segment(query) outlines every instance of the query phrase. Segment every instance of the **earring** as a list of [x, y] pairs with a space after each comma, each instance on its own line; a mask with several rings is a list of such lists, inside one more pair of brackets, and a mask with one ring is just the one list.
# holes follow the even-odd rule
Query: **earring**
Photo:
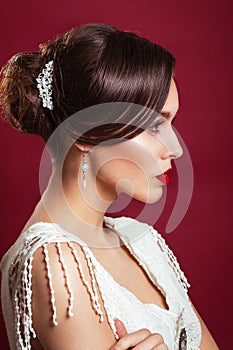
[[82, 175], [82, 187], [85, 188], [86, 188], [86, 175], [87, 171], [89, 168], [86, 157], [86, 153], [85, 148], [84, 146], [83, 158], [82, 165], [81, 163]]

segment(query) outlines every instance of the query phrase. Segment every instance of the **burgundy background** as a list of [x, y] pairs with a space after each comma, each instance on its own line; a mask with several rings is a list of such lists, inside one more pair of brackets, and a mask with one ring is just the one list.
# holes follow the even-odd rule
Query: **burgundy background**
[[[166, 47], [173, 52], [177, 59], [176, 79], [180, 93], [180, 112], [174, 125], [182, 136], [191, 155], [194, 171], [194, 193], [188, 210], [183, 220], [172, 234], [164, 233], [176, 197], [177, 177], [174, 171], [168, 189], [167, 205], [156, 225], [176, 254], [192, 286], [190, 294], [193, 301], [222, 350], [232, 349], [232, 264], [232, 240], [230, 223], [232, 212], [231, 190], [232, 150], [232, 100], [230, 94], [232, 90], [232, 1], [197, 0], [192, 2], [185, 0], [176, 1], [172, 0], [121, 0], [108, 2], [101, 0], [83, 1], [65, 0], [32, 2], [28, 0], [13, 3], [5, 1], [1, 8], [1, 65], [16, 52], [37, 50], [37, 45], [58, 33], [62, 33], [75, 25], [91, 22], [102, 22], [114, 24], [124, 30], [132, 30]], [[44, 143], [39, 137], [32, 135], [22, 135], [1, 121], [0, 125], [1, 155], [1, 218], [0, 255], [4, 253], [14, 241], [27, 220], [40, 197], [38, 181], [38, 170]], [[121, 215], [136, 216], [141, 204], [135, 201]], [[8, 350], [3, 320], [0, 331], [1, 349]]]

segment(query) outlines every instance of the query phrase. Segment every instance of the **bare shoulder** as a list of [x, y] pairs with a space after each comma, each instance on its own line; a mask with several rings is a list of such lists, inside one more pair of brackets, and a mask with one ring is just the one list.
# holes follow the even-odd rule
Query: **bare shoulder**
[[71, 350], [79, 348], [86, 349], [92, 348], [99, 349], [107, 349], [111, 347], [115, 341], [113, 333], [108, 323], [99, 291], [97, 285], [93, 289], [93, 283], [95, 283], [88, 260], [83, 249], [79, 244], [71, 242], [51, 243], [38, 247], [33, 256], [32, 281], [32, 302], [33, 324], [38, 338], [44, 349], [62, 349]]

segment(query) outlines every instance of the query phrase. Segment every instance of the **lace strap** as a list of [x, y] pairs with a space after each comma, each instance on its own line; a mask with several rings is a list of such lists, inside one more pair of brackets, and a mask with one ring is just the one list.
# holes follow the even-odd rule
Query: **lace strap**
[[164, 253], [168, 262], [172, 267], [174, 270], [178, 279], [178, 280], [186, 292], [188, 292], [188, 288], [190, 288], [190, 284], [189, 284], [187, 279], [180, 267], [179, 263], [177, 260], [177, 259], [171, 249], [169, 248], [164, 239], [153, 227], [151, 227], [151, 231], [154, 237], [159, 245], [161, 249]]

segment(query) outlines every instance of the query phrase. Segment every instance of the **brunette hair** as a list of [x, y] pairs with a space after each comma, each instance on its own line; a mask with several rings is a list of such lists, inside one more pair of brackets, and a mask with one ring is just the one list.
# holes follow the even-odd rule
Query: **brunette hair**
[[[88, 23], [72, 29], [63, 35], [40, 45], [38, 52], [26, 52], [14, 55], [1, 70], [0, 93], [0, 105], [4, 113], [4, 117], [13, 127], [17, 128], [22, 132], [40, 135], [46, 142], [57, 126], [71, 115], [91, 106], [111, 102], [126, 102], [148, 107], [158, 112], [162, 109], [167, 97], [175, 64], [175, 60], [172, 54], [160, 46], [134, 33], [127, 31], [122, 31], [110, 24], [96, 23]], [[113, 126], [110, 121], [99, 128], [85, 119], [92, 127], [90, 132], [80, 135], [77, 129], [75, 133], [81, 143], [94, 145], [104, 140], [110, 139], [114, 133], [114, 138], [131, 138], [143, 131], [142, 126], [151, 121], [150, 119], [138, 119], [137, 126], [129, 126], [130, 119], [122, 119]], [[36, 79], [44, 67], [50, 60], [54, 60], [54, 67], [52, 88], [53, 110], [44, 108], [38, 95]], [[127, 123], [128, 127], [121, 127]]]

